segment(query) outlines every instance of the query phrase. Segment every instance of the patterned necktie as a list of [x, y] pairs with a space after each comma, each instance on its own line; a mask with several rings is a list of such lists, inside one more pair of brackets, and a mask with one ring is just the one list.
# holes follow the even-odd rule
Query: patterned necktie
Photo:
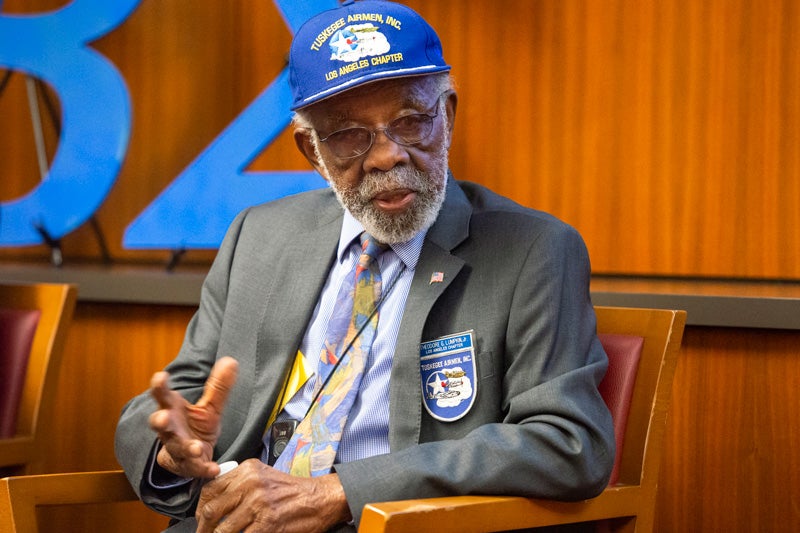
[[357, 395], [365, 365], [376, 331], [378, 319], [376, 307], [381, 288], [380, 272], [375, 259], [386, 246], [379, 243], [366, 233], [361, 234], [362, 251], [355, 269], [354, 286], [347, 286], [339, 293], [320, 357], [319, 373], [315, 390], [315, 399], [306, 416], [297, 427], [289, 443], [275, 464], [275, 468], [300, 476], [309, 477], [329, 473], [337, 452], [339, 443], [348, 415]]

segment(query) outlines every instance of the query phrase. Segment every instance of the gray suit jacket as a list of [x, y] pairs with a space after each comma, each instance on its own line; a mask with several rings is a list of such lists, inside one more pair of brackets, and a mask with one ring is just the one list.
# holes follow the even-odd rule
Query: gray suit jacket
[[[608, 362], [595, 333], [596, 322], [589, 294], [589, 260], [583, 241], [575, 230], [549, 215], [520, 206], [479, 186], [450, 179], [442, 211], [427, 235], [408, 296], [393, 361], [390, 389], [390, 454], [335, 466], [357, 524], [365, 502], [462, 494], [511, 494], [570, 500], [591, 497], [604, 489], [613, 463], [614, 439], [610, 416], [597, 390]], [[217, 358], [229, 354], [240, 361], [239, 379], [229, 398], [215, 454], [219, 461], [259, 458], [266, 421], [298, 348], [335, 255], [343, 212], [331, 191], [324, 188], [248, 209], [233, 222], [204, 284], [199, 308], [189, 325], [181, 352], [168, 368], [172, 385], [191, 401], [199, 399], [207, 374]], [[470, 412], [455, 422], [438, 422], [423, 407], [419, 353], [420, 342], [474, 329], [477, 362], [476, 397]], [[200, 483], [169, 491], [153, 490], [148, 482], [155, 437], [147, 428], [147, 418], [156, 406], [146, 393], [133, 399], [124, 409], [116, 433], [117, 458], [145, 503], [180, 520], [192, 514]], [[441, 283], [429, 282], [433, 272], [445, 274]], [[191, 530], [189, 520], [181, 530]]]

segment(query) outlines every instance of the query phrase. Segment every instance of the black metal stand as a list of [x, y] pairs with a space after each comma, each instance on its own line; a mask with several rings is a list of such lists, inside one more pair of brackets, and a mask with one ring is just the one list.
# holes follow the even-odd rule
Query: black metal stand
[[171, 272], [176, 268], [179, 263], [181, 259], [185, 254], [187, 250], [185, 248], [176, 249], [171, 251], [170, 259], [166, 266], [166, 271]]
[[50, 249], [50, 253], [51, 263], [56, 267], [60, 268], [63, 264], [63, 257], [61, 247], [61, 240], [53, 237], [50, 234], [42, 224], [37, 222], [34, 225], [35, 230], [39, 233], [45, 243]]

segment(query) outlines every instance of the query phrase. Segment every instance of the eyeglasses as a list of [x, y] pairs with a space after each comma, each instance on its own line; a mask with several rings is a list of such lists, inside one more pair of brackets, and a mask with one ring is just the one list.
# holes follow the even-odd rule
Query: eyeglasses
[[335, 131], [320, 139], [320, 142], [324, 142], [336, 157], [343, 160], [355, 158], [368, 152], [372, 146], [377, 132], [382, 131], [391, 141], [404, 146], [410, 146], [421, 142], [428, 138], [432, 132], [434, 119], [439, 115], [438, 107], [444, 92], [437, 100], [432, 109], [437, 108], [436, 112], [418, 113], [401, 116], [390, 122], [386, 127], [373, 130], [363, 127], [353, 127]]

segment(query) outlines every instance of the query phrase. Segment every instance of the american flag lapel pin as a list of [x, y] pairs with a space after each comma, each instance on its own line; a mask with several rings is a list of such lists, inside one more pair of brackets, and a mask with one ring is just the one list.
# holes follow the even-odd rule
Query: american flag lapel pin
[[444, 278], [444, 273], [442, 272], [433, 272], [431, 276], [429, 284], [438, 283], [439, 283], [443, 282]]

